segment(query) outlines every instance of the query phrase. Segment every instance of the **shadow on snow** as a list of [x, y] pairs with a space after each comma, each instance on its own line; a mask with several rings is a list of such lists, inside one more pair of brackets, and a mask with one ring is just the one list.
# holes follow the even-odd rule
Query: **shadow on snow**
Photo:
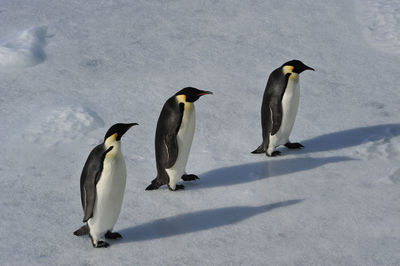
[[119, 243], [130, 242], [143, 241], [162, 238], [201, 231], [224, 226], [234, 224], [251, 217], [266, 212], [271, 211], [275, 209], [292, 205], [302, 202], [303, 200], [298, 199], [296, 200], [291, 200], [264, 205], [256, 207], [248, 206], [227, 207], [215, 209], [198, 211], [192, 213], [182, 214], [171, 217], [160, 219], [140, 225], [124, 229], [119, 231], [124, 237]]
[[349, 157], [343, 156], [333, 156], [335, 157], [317, 158], [295, 158], [278, 160], [274, 158], [274, 159], [265, 161], [234, 166], [215, 169], [200, 175], [200, 181], [195, 183], [186, 182], [184, 183], [188, 189], [199, 189], [222, 186], [233, 185], [255, 181], [266, 178], [275, 177], [284, 175], [296, 172], [303, 171], [319, 167], [325, 164], [334, 163], [342, 161], [354, 160]]
[[306, 148], [299, 151], [293, 151], [300, 153], [306, 153], [326, 151], [336, 150], [359, 145], [365, 143], [369, 141], [377, 141], [382, 139], [387, 140], [400, 135], [400, 124], [384, 124], [380, 125], [356, 128], [347, 130], [335, 132], [323, 135], [307, 140], [301, 142]]

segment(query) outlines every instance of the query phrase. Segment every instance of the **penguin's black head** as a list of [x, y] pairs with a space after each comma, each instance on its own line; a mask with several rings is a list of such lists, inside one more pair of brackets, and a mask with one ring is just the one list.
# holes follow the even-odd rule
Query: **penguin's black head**
[[208, 94], [214, 94], [210, 91], [205, 91], [201, 90], [191, 87], [186, 87], [175, 94], [176, 96], [181, 95], [185, 95], [186, 97], [186, 101], [189, 102], [194, 102], [200, 98], [202, 96]]
[[127, 123], [129, 124], [121, 123], [117, 123], [110, 127], [110, 128], [107, 132], [104, 138], [104, 141], [109, 137], [115, 134], [117, 134], [116, 136], [116, 140], [119, 141], [120, 141], [121, 138], [132, 126], [137, 125], [139, 124], [135, 123]]
[[298, 60], [292, 60], [283, 64], [282, 67], [287, 66], [293, 67], [292, 73], [293, 72], [299, 74], [304, 71], [307, 70], [311, 70], [315, 71], [314, 69], [306, 65], [300, 61]]

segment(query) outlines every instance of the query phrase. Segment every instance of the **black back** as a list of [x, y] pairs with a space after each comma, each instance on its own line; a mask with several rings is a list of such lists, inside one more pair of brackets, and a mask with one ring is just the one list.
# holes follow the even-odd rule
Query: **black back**
[[83, 222], [87, 222], [93, 215], [93, 210], [95, 202], [96, 194], [96, 186], [100, 178], [103, 168], [103, 164], [105, 157], [108, 152], [112, 150], [113, 146], [106, 150], [104, 144], [100, 144], [92, 150], [87, 159], [81, 174], [80, 184], [81, 194], [81, 201], [84, 213]]
[[169, 183], [169, 177], [165, 170], [165, 169], [173, 166], [177, 160], [178, 154], [177, 134], [181, 124], [184, 110], [184, 103], [178, 103], [175, 96], [173, 96], [167, 100], [163, 107], [158, 120], [157, 125], [155, 139], [155, 147], [157, 170], [157, 176], [153, 183], [158, 186], [164, 185]]
[[270, 74], [264, 93], [262, 105], [261, 110], [261, 116], [262, 130], [263, 142], [264, 150], [266, 151], [268, 147], [269, 143], [269, 135], [275, 135], [278, 131], [281, 125], [282, 119], [282, 98], [284, 94], [291, 73], [284, 74], [282, 68], [277, 68]]

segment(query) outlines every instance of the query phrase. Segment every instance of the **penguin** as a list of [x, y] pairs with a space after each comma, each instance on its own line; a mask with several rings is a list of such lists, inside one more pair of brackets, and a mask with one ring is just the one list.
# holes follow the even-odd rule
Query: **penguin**
[[139, 124], [135, 123], [123, 124], [125, 123], [117, 123], [110, 127], [105, 136], [103, 143], [96, 146], [89, 155], [83, 168], [80, 181], [81, 201], [84, 213], [83, 222], [86, 224], [73, 233], [78, 236], [89, 234], [93, 247], [98, 248], [106, 248], [110, 245], [101, 239], [102, 234], [108, 239], [117, 239], [123, 237], [118, 233], [112, 231], [120, 213], [126, 182], [126, 167], [124, 158], [121, 149], [121, 137], [133, 126]]
[[289, 136], [292, 130], [298, 110], [300, 93], [299, 74], [306, 70], [315, 70], [298, 60], [292, 60], [285, 63], [280, 67], [276, 69], [270, 74], [264, 93], [261, 111], [261, 118], [263, 142], [257, 149], [252, 152], [253, 154], [264, 153], [268, 156], [276, 156], [282, 153], [279, 151], [274, 151], [277, 146], [284, 145], [290, 149], [299, 149], [305, 147], [299, 143], [290, 143]]
[[178, 185], [177, 182], [181, 179], [185, 181], [190, 181], [200, 179], [195, 175], [186, 173], [185, 169], [191, 146], [195, 129], [195, 109], [194, 102], [204, 95], [213, 94], [212, 92], [200, 90], [192, 87], [186, 87], [178, 92], [166, 101], [163, 107], [158, 120], [155, 137], [155, 149], [157, 172], [157, 176], [145, 190], [154, 190], [163, 185], [167, 185], [171, 191], [184, 189], [184, 185]]

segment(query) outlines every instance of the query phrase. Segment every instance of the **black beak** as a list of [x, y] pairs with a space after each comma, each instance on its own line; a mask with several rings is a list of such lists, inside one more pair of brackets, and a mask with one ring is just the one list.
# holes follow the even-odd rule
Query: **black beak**
[[202, 91], [198, 94], [196, 95], [199, 97], [204, 95], [211, 94], [212, 96], [213, 92], [209, 91]]
[[129, 123], [131, 124], [127, 124], [128, 128], [128, 129], [132, 127], [132, 126], [139, 125], [138, 123]]
[[310, 67], [305, 65], [305, 70], [310, 70], [314, 71], [316, 70]]

